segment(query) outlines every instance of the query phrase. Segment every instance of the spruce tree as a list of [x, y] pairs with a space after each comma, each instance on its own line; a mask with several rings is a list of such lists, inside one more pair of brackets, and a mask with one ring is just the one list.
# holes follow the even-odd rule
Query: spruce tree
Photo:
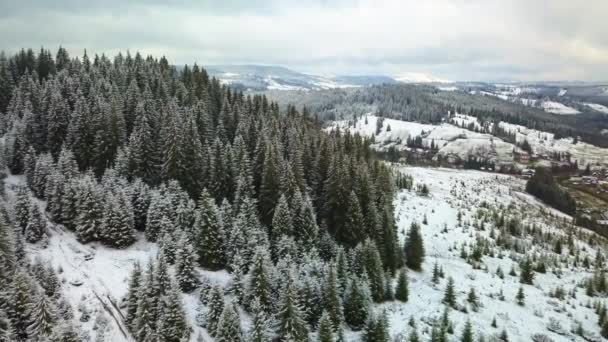
[[324, 307], [333, 325], [334, 330], [340, 329], [343, 319], [342, 303], [338, 286], [337, 274], [334, 266], [332, 264], [328, 271], [325, 283], [325, 303]]
[[444, 296], [443, 301], [443, 303], [453, 308], [456, 306], [456, 297], [454, 285], [454, 279], [451, 277], [449, 277]]
[[135, 242], [135, 231], [133, 227], [133, 216], [130, 204], [123, 194], [116, 195], [108, 194], [105, 207], [104, 208], [103, 218], [101, 226], [103, 241], [107, 245], [120, 248], [128, 246], [134, 242]]
[[281, 195], [276, 206], [274, 210], [274, 215], [272, 221], [272, 232], [271, 237], [275, 243], [280, 240], [283, 235], [292, 235], [293, 231], [292, 212], [288, 205], [286, 197], [283, 195]]
[[50, 299], [42, 293], [36, 295], [32, 304], [29, 310], [30, 312], [30, 323], [27, 328], [27, 334], [30, 339], [43, 339], [46, 337], [51, 336], [56, 318], [56, 310]]
[[366, 232], [362, 210], [356, 194], [352, 191], [351, 191], [347, 206], [347, 210], [343, 228], [337, 232], [336, 238], [340, 241], [350, 246], [354, 246], [365, 238]]
[[133, 330], [136, 319], [137, 307], [139, 300], [139, 296], [141, 292], [141, 288], [143, 284], [142, 273], [139, 263], [135, 263], [131, 272], [129, 279], [129, 283], [128, 290], [127, 294], [125, 298], [126, 306], [126, 311], [125, 322], [129, 329]]
[[384, 299], [385, 289], [385, 281], [383, 267], [380, 255], [375, 242], [366, 239], [363, 249], [364, 257], [363, 262], [368, 279], [372, 297], [375, 302], [380, 302]]
[[218, 323], [221, 315], [224, 309], [224, 295], [222, 289], [216, 285], [211, 290], [208, 297], [208, 306], [209, 310], [206, 315], [205, 320], [205, 326], [207, 330], [211, 336], [215, 336], [215, 332], [217, 331]]
[[406, 265], [410, 268], [414, 270], [420, 270], [425, 254], [422, 237], [420, 232], [420, 228], [417, 223], [413, 222], [411, 225], [407, 235], [404, 247], [405, 251], [406, 261]]
[[196, 212], [196, 217], [194, 225], [194, 231], [196, 238], [197, 251], [199, 256], [199, 264], [203, 267], [213, 270], [217, 270], [223, 268], [226, 264], [226, 253], [219, 212], [214, 200], [206, 190], [203, 190], [199, 199], [199, 207]]
[[249, 342], [270, 342], [272, 338], [272, 333], [270, 324], [270, 320], [267, 314], [257, 298], [254, 298], [251, 303], [250, 307], [250, 311], [252, 315], [252, 320], [251, 327], [249, 333]]
[[46, 225], [47, 227], [46, 219], [43, 215], [37, 203], [32, 202], [30, 209], [29, 220], [25, 230], [25, 238], [27, 242], [34, 243], [40, 241], [40, 240], [46, 232]]
[[31, 281], [27, 275], [21, 271], [18, 271], [15, 275], [9, 290], [9, 306], [8, 313], [12, 323], [16, 335], [19, 340], [26, 340], [28, 336], [27, 328], [32, 321], [32, 318], [30, 309], [33, 302]]
[[403, 302], [407, 302], [409, 294], [407, 273], [406, 273], [405, 269], [402, 269], [399, 273], [397, 283], [397, 287], [395, 293], [395, 298], [400, 301]]
[[523, 288], [524, 287], [520, 287], [518, 291], [516, 296], [516, 300], [518, 305], [523, 306], [525, 305], [525, 296]]
[[17, 231], [23, 234], [25, 233], [28, 224], [30, 220], [30, 216], [31, 212], [32, 204], [31, 200], [29, 196], [29, 192], [26, 187], [22, 186], [17, 188], [15, 204], [14, 209], [15, 224]]
[[249, 282], [247, 290], [249, 300], [257, 299], [264, 311], [269, 312], [272, 305], [270, 269], [270, 262], [266, 251], [260, 249], [256, 252], [249, 274]]
[[281, 300], [277, 316], [279, 322], [278, 333], [279, 337], [283, 341], [304, 342], [309, 341], [308, 334], [308, 329], [304, 317], [304, 313], [301, 308], [296, 286], [292, 275], [289, 275], [287, 284], [283, 291]]
[[331, 320], [328, 313], [324, 310], [322, 315], [319, 321], [318, 330], [318, 342], [335, 342], [334, 335], [334, 325]]
[[349, 286], [346, 291], [344, 306], [344, 312], [345, 322], [355, 331], [359, 330], [363, 328], [368, 318], [370, 306], [371, 305], [369, 297], [366, 295], [365, 290], [361, 284], [359, 279], [352, 277]]
[[521, 272], [520, 273], [520, 282], [524, 284], [527, 284], [532, 285], [533, 283], [534, 273], [532, 261], [528, 258], [525, 258], [520, 265]]
[[197, 277], [195, 268], [196, 260], [196, 256], [187, 236], [184, 232], [178, 244], [176, 255], [176, 277], [180, 288], [185, 292], [191, 292], [197, 285]]
[[308, 250], [316, 246], [318, 241], [319, 229], [316, 221], [315, 212], [310, 199], [308, 196], [303, 197], [300, 192], [297, 192], [294, 199], [293, 210], [293, 224], [295, 237], [299, 242], [303, 244], [304, 249]]
[[186, 315], [181, 305], [180, 293], [176, 289], [171, 288], [166, 296], [161, 300], [162, 307], [159, 313], [160, 315], [158, 321], [158, 335], [160, 340], [167, 342], [180, 342], [188, 339], [190, 334], [190, 329], [188, 325]]
[[473, 342], [474, 340], [473, 334], [472, 327], [470, 320], [467, 320], [464, 327], [461, 338], [461, 342]]
[[219, 319], [215, 334], [215, 341], [220, 342], [239, 342], [243, 340], [241, 328], [240, 323], [240, 318], [236, 306], [231, 302], [227, 302], [224, 308]]

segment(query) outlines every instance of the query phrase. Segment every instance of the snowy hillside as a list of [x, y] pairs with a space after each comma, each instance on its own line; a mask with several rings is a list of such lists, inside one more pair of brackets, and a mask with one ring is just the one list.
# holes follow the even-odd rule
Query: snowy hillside
[[[407, 149], [406, 143], [408, 138], [413, 139], [418, 136], [422, 137], [422, 141], [425, 146], [430, 146], [432, 142], [439, 148], [438, 153], [444, 156], [457, 156], [465, 160], [469, 155], [485, 157], [498, 162], [513, 162], [513, 151], [519, 149], [515, 145], [486, 133], [479, 133], [458, 126], [468, 127], [472, 125], [477, 131], [484, 132], [491, 131], [491, 125], [485, 129], [475, 117], [460, 114], [456, 114], [449, 119], [455, 124], [444, 123], [440, 125], [423, 124], [390, 119], [384, 119], [380, 132], [376, 134], [378, 117], [371, 115], [366, 115], [355, 122], [349, 121], [341, 121], [335, 122], [326, 129], [330, 130], [337, 128], [343, 129], [369, 137], [374, 137], [375, 143], [371, 146], [382, 151], [394, 146], [400, 149]], [[500, 127], [506, 131], [515, 134], [517, 143], [522, 143], [525, 139], [531, 145], [534, 153], [540, 156], [549, 156], [554, 153], [570, 153], [572, 160], [577, 160], [580, 166], [588, 163], [608, 165], [608, 149], [599, 147], [579, 141], [575, 143], [572, 138], [554, 139], [554, 134], [527, 128], [523, 126], [500, 122]]]
[[[333, 124], [329, 129], [340, 128], [369, 137], [374, 137], [375, 143], [372, 147], [381, 150], [385, 150], [391, 147], [395, 147], [399, 149], [407, 149], [407, 138], [413, 139], [421, 136], [423, 145], [429, 147], [433, 143], [438, 149], [438, 153], [444, 156], [457, 156], [465, 160], [469, 155], [485, 157], [500, 163], [513, 161], [513, 150], [519, 149], [514, 145], [488, 134], [475, 132], [446, 123], [439, 125], [422, 124], [391, 119], [384, 119], [380, 132], [376, 135], [378, 116], [368, 115], [353, 123], [348, 121], [340, 121]], [[479, 126], [474, 118], [463, 116], [458, 116], [458, 120], [466, 125], [472, 122]]]
[[608, 107], [605, 106], [600, 104], [592, 103], [582, 103], [585, 105], [591, 108], [596, 111], [603, 113], [608, 114]]
[[508, 131], [516, 134], [516, 138], [518, 142], [528, 141], [536, 154], [543, 155], [547, 155], [558, 152], [563, 153], [567, 152], [571, 154], [573, 160], [577, 160], [580, 166], [588, 163], [608, 164], [608, 149], [599, 147], [583, 142], [576, 142], [571, 138], [554, 139], [554, 134], [527, 128], [523, 126], [511, 124], [504, 122], [499, 122], [500, 127]]
[[[412, 222], [423, 222], [426, 216], [428, 222], [422, 228], [427, 256], [421, 273], [409, 272], [411, 300], [405, 305], [391, 303], [382, 305], [390, 312], [392, 333], [407, 335], [412, 329], [406, 323], [412, 316], [418, 321], [417, 332], [430, 331], [430, 324], [441, 317], [443, 310], [442, 301], [448, 277], [455, 279], [456, 298], [459, 306], [468, 308], [467, 313], [451, 309], [450, 316], [456, 332], [461, 331], [468, 318], [477, 331], [481, 331], [488, 337], [499, 334], [505, 328], [511, 341], [530, 341], [533, 334], [544, 333], [554, 341], [573, 341], [571, 330], [581, 325], [588, 341], [599, 341], [597, 318], [590, 305], [598, 298], [587, 296], [582, 285], [585, 279], [593, 275], [592, 270], [574, 265], [575, 257], [567, 253], [565, 246], [562, 254], [555, 254], [552, 243], [545, 244], [538, 239], [538, 231], [533, 237], [524, 233], [520, 237], [508, 236], [510, 243], [518, 245], [530, 255], [535, 255], [538, 260], [546, 260], [548, 271], [544, 274], [536, 273], [534, 284], [521, 286], [519, 277], [507, 275], [512, 268], [520, 274], [518, 263], [524, 255], [502, 247], [496, 247], [498, 238], [507, 238], [488, 220], [492, 212], [515, 218], [520, 227], [533, 226], [556, 239], [566, 240], [568, 234], [574, 233], [577, 239], [574, 243], [581, 252], [576, 259], [595, 258], [596, 250], [584, 242], [588, 234], [576, 229], [570, 231], [570, 218], [547, 207], [522, 191], [525, 181], [514, 177], [471, 171], [409, 167], [399, 167], [401, 171], [413, 176], [416, 184], [426, 184], [430, 190], [430, 196], [423, 196], [413, 191], [404, 190], [395, 198], [396, 214], [400, 231], [404, 233]], [[493, 254], [485, 254], [476, 262], [462, 258], [462, 248], [470, 255], [480, 245], [489, 245]], [[480, 307], [476, 312], [467, 301], [467, 295], [472, 287], [479, 299]], [[432, 272], [435, 262], [444, 269], [445, 277], [434, 285]], [[520, 286], [525, 290], [525, 306], [517, 305], [515, 298]], [[568, 293], [564, 299], [555, 298], [552, 294], [559, 286]], [[497, 274], [498, 268], [504, 273], [504, 280]], [[498, 328], [491, 328], [493, 318]], [[500, 293], [504, 294], [504, 300], [500, 300]]]
[[398, 82], [391, 77], [380, 75], [357, 75], [359, 76], [347, 75], [335, 76], [331, 75], [327, 76], [302, 73], [283, 67], [278, 66], [256, 65], [215, 65], [209, 67], [208, 71], [210, 75], [219, 79], [221, 83], [251, 90], [285, 90], [289, 91], [298, 90], [313, 90], [359, 87], [376, 84], [394, 83]]
[[[600, 341], [594, 311], [591, 307], [597, 298], [587, 296], [583, 287], [585, 279], [593, 276], [593, 270], [582, 266], [579, 260], [596, 258], [597, 249], [586, 243], [590, 235], [578, 229], [571, 230], [570, 218], [544, 205], [523, 192], [524, 181], [515, 177], [471, 171], [409, 167], [397, 167], [398, 171], [413, 176], [415, 185], [427, 185], [430, 195], [425, 195], [409, 190], [399, 191], [394, 200], [396, 220], [402, 241], [412, 222], [421, 223], [426, 251], [423, 272], [409, 272], [409, 300], [406, 304], [393, 301], [377, 305], [377, 311], [386, 310], [389, 316], [392, 337], [408, 335], [413, 329], [405, 323], [412, 317], [416, 320], [418, 334], [428, 337], [432, 324], [443, 314], [444, 306], [442, 302], [448, 277], [454, 278], [458, 309], [450, 310], [449, 318], [455, 332], [460, 332], [468, 318], [476, 330], [489, 337], [506, 330], [512, 341], [529, 341], [533, 334], [542, 333], [557, 341], [571, 341], [573, 329], [582, 330], [587, 341]], [[120, 308], [122, 299], [127, 292], [127, 281], [134, 262], [145, 263], [156, 256], [159, 247], [140, 236], [135, 244], [123, 250], [110, 249], [99, 244], [81, 245], [70, 231], [50, 223], [49, 239], [41, 245], [27, 245], [30, 257], [50, 261], [53, 267], [61, 270], [60, 277], [63, 293], [74, 308], [86, 308], [92, 317], [88, 322], [78, 323], [93, 337], [102, 333], [108, 341], [129, 341], [123, 321], [124, 309]], [[537, 273], [533, 285], [524, 285], [525, 306], [517, 304], [515, 297], [520, 286], [519, 277], [506, 274], [512, 269], [520, 273], [518, 264], [525, 255], [514, 250], [523, 251], [546, 264], [547, 273]], [[196, 294], [182, 294], [182, 302], [194, 331], [190, 341], [202, 335], [205, 341], [213, 341], [196, 323], [198, 299]], [[504, 215], [505, 220], [514, 219], [522, 233], [518, 236], [509, 235], [491, 220], [497, 215]], [[198, 268], [200, 275], [227, 289], [231, 277], [225, 271], [209, 272]], [[14, 188], [23, 182], [23, 177], [12, 176], [7, 179], [6, 190], [9, 199], [14, 197]], [[463, 249], [471, 256], [479, 246], [485, 246], [481, 256], [473, 261], [462, 257]], [[432, 271], [436, 262], [446, 275], [434, 284]], [[467, 294], [472, 287], [478, 297], [479, 306], [466, 302]], [[565, 246], [570, 235], [577, 249], [576, 259]], [[555, 255], [554, 244], [558, 239], [564, 243], [564, 252]], [[360, 333], [346, 331], [347, 341], [358, 341]], [[422, 132], [429, 126], [410, 126], [411, 132]], [[250, 318], [242, 312], [242, 327], [248, 327]], [[555, 298], [555, 289], [564, 289], [564, 298]], [[101, 319], [108, 322], [102, 330], [96, 327]], [[493, 319], [497, 321], [497, 328], [491, 328]], [[538, 237], [549, 237], [549, 243]]]

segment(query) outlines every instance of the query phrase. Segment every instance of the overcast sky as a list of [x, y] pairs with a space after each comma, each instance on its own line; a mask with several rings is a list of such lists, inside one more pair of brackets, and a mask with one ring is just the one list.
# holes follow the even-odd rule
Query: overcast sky
[[11, 52], [24, 47], [56, 47], [63, 44], [72, 54], [81, 54], [85, 48], [92, 53], [114, 54], [118, 51], [139, 51], [145, 54], [166, 55], [173, 64], [267, 64], [287, 66], [299, 71], [321, 74], [379, 74], [396, 75], [410, 72], [423, 73], [450, 80], [571, 80], [608, 81], [608, 0], [352, 0], [216, 0], [131, 1], [123, 0], [95, 1], [67, 0], [0, 0], [0, 49]]

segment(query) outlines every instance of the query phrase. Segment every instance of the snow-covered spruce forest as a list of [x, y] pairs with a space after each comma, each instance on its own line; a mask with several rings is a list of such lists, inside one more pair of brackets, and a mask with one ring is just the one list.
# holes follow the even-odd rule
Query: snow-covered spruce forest
[[370, 148], [373, 142], [362, 133], [336, 124], [324, 130], [315, 113], [291, 106], [280, 107], [262, 95], [246, 95], [222, 85], [197, 66], [176, 69], [166, 59], [126, 54], [109, 57], [70, 56], [61, 47], [57, 52], [24, 50], [13, 56], [0, 55], [0, 277], [0, 341], [102, 342], [271, 341], [372, 342], [603, 341], [608, 335], [606, 260], [606, 239], [573, 224], [572, 217], [551, 208], [525, 192], [526, 182], [518, 177], [477, 171], [415, 167], [378, 161]]
[[[371, 310], [370, 303], [385, 301], [387, 283], [403, 272], [403, 250], [398, 243], [394, 219], [392, 174], [387, 166], [371, 158], [366, 140], [338, 133], [325, 134], [309, 113], [291, 107], [282, 109], [260, 96], [249, 97], [222, 86], [197, 66], [177, 71], [166, 59], [118, 54], [112, 61], [104, 56], [72, 58], [61, 48], [54, 59], [46, 49], [35, 55], [31, 50], [0, 59], [0, 101], [3, 164], [6, 168], [0, 243], [1, 270], [0, 329], [5, 341], [61, 341], [104, 340], [105, 325], [118, 325], [121, 336], [106, 340], [167, 341], [209, 340], [224, 341], [310, 340], [318, 333], [323, 341], [343, 338], [344, 327], [359, 331], [367, 326], [367, 340], [388, 339], [387, 318]], [[110, 298], [103, 290], [90, 289], [99, 298], [72, 297], [93, 280], [81, 278], [57, 266], [65, 248], [90, 251], [83, 257], [93, 263], [97, 253], [115, 254], [146, 243], [150, 252], [140, 261], [134, 256], [124, 298]], [[181, 299], [185, 296], [196, 296], [197, 317], [191, 321]], [[229, 286], [222, 286], [205, 274], [231, 279]], [[103, 310], [92, 317], [90, 305], [102, 303]], [[75, 242], [57, 246], [58, 238]], [[402, 283], [401, 297], [405, 300], [407, 290]], [[109, 279], [111, 274], [94, 276]]]

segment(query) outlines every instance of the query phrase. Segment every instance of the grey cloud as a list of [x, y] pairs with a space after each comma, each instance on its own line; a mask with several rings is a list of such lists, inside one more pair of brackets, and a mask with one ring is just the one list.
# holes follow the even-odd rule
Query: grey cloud
[[234, 0], [218, 1], [173, 0], [127, 1], [111, 0], [100, 2], [70, 0], [44, 1], [0, 1], [0, 49], [14, 51], [22, 47], [56, 47], [61, 44], [76, 54], [85, 49], [100, 53], [114, 53], [120, 50], [139, 50], [143, 53], [163, 54], [176, 63], [220, 64], [225, 63], [257, 63], [286, 65], [306, 71], [340, 74], [423, 72], [447, 79], [472, 80], [501, 78], [524, 79], [559, 79], [608, 80], [608, 20], [608, 2], [601, 0], [588, 0], [581, 5], [569, 0], [539, 1], [509, 0], [428, 0], [423, 2], [403, 0], [318, 0], [302, 2], [293, 0], [247, 1]]

